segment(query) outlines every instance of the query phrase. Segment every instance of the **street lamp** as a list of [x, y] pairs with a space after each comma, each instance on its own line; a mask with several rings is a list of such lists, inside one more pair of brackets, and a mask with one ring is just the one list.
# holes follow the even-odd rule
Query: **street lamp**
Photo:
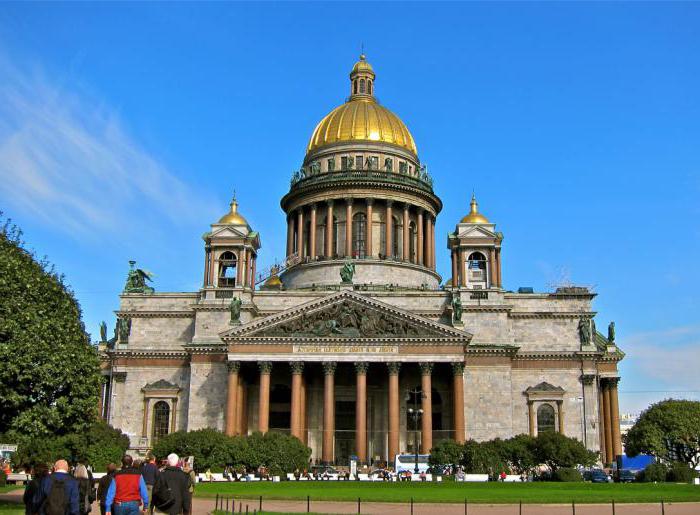
[[406, 400], [412, 402], [412, 406], [407, 409], [408, 415], [413, 419], [414, 429], [414, 452], [415, 458], [414, 471], [415, 475], [419, 473], [418, 460], [419, 449], [418, 442], [418, 419], [422, 416], [423, 412], [422, 408], [418, 408], [418, 398], [423, 399], [423, 394], [422, 389], [416, 388], [407, 392]]

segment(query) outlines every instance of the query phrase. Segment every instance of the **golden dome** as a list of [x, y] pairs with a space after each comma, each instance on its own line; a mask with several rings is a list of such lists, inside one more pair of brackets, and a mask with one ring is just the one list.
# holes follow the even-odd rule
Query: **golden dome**
[[279, 288], [283, 286], [283, 284], [281, 280], [278, 275], [272, 275], [264, 282], [263, 287], [266, 288]]
[[234, 196], [230, 204], [230, 211], [221, 218], [218, 223], [220, 224], [241, 225], [248, 225], [247, 221], [237, 210], [238, 204]]
[[470, 205], [470, 213], [461, 219], [461, 223], [487, 224], [490, 223], [485, 216], [478, 212], [478, 204], [476, 200], [474, 193]]
[[372, 67], [366, 60], [366, 56], [363, 54], [361, 54], [358, 61], [354, 65], [350, 75], [351, 79], [355, 74], [363, 72], [370, 74], [374, 77], [374, 71]]
[[417, 156], [417, 149], [413, 138], [407, 127], [400, 118], [388, 109], [378, 104], [374, 96], [374, 72], [371, 66], [362, 55], [350, 74], [351, 82], [351, 96], [347, 102], [333, 110], [321, 120], [314, 130], [307, 147], [307, 154], [327, 145], [344, 142], [348, 143], [357, 142], [377, 142], [395, 145], [411, 152]]

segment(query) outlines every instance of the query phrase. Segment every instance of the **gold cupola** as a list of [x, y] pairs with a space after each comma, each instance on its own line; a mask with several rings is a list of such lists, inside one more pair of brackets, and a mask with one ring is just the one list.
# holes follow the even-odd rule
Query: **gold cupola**
[[478, 210], [478, 204], [475, 196], [473, 193], [470, 205], [470, 213], [461, 219], [461, 223], [486, 224], [490, 223], [488, 219], [482, 214]]
[[238, 204], [234, 195], [230, 204], [230, 211], [220, 218], [218, 222], [220, 224], [239, 225], [243, 225], [248, 226], [248, 222], [238, 211]]
[[363, 53], [350, 72], [350, 96], [344, 104], [334, 109], [318, 123], [307, 145], [307, 156], [321, 148], [340, 143], [373, 142], [394, 145], [411, 153], [417, 160], [417, 149], [412, 135], [402, 120], [388, 109], [379, 104], [375, 96], [375, 72]]

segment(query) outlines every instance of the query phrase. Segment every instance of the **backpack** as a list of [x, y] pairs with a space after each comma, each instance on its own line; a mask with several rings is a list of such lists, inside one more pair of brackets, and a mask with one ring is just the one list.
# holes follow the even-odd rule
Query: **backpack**
[[50, 481], [51, 487], [50, 491], [43, 505], [43, 513], [46, 515], [65, 515], [69, 500], [66, 495], [66, 480], [51, 477]]
[[175, 497], [163, 474], [158, 476], [158, 477], [152, 491], [152, 500], [151, 504], [160, 511], [167, 512], [175, 503]]

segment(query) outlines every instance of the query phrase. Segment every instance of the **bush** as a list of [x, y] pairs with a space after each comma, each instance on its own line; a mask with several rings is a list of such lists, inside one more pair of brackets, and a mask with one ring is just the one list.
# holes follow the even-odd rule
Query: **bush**
[[521, 474], [529, 472], [539, 464], [535, 455], [535, 438], [525, 434], [521, 434], [507, 440], [503, 441], [503, 456], [509, 464], [511, 469], [516, 473]]
[[194, 468], [198, 473], [208, 470], [219, 471], [230, 465], [240, 472], [244, 468], [252, 471], [263, 465], [271, 474], [278, 475], [307, 467], [311, 450], [295, 437], [273, 432], [264, 433], [256, 432], [249, 436], [230, 437], [217, 430], [211, 429], [202, 429], [189, 432], [180, 431], [161, 438], [153, 448], [154, 455], [161, 460], [173, 452], [183, 457], [194, 456]]
[[668, 467], [661, 463], [652, 463], [643, 470], [640, 475], [640, 480], [644, 482], [665, 482], [668, 472]]
[[577, 469], [573, 468], [559, 468], [554, 472], [553, 477], [553, 481], [566, 482], [579, 482], [583, 481], [582, 475]]
[[597, 460], [597, 455], [588, 449], [578, 440], [556, 432], [547, 432], [539, 434], [535, 439], [534, 446], [534, 454], [538, 463], [543, 463], [549, 466], [553, 472], [560, 468], [572, 468], [578, 466], [591, 466], [595, 464]]
[[2, 487], [6, 486], [7, 476], [5, 472], [1, 470], [0, 471], [0, 487]]
[[431, 449], [429, 460], [430, 465], [434, 467], [442, 467], [450, 465], [458, 465], [462, 460], [464, 452], [464, 446], [452, 440], [442, 440]]
[[695, 471], [689, 467], [687, 463], [681, 462], [673, 462], [669, 468], [666, 477], [667, 482], [684, 483], [692, 483], [697, 475]]
[[486, 473], [494, 475], [509, 470], [508, 464], [504, 458], [503, 441], [499, 439], [495, 439], [487, 442], [478, 442], [471, 440], [464, 443], [464, 451], [461, 463], [464, 467], [467, 473], [478, 473], [482, 474]]
[[52, 464], [59, 459], [65, 459], [71, 462], [86, 460], [96, 471], [105, 471], [108, 463], [119, 463], [130, 444], [129, 438], [119, 430], [112, 427], [102, 420], [94, 421], [85, 431], [59, 436], [35, 438], [25, 436], [18, 439], [18, 449], [12, 460], [19, 464], [34, 465], [38, 463]]

